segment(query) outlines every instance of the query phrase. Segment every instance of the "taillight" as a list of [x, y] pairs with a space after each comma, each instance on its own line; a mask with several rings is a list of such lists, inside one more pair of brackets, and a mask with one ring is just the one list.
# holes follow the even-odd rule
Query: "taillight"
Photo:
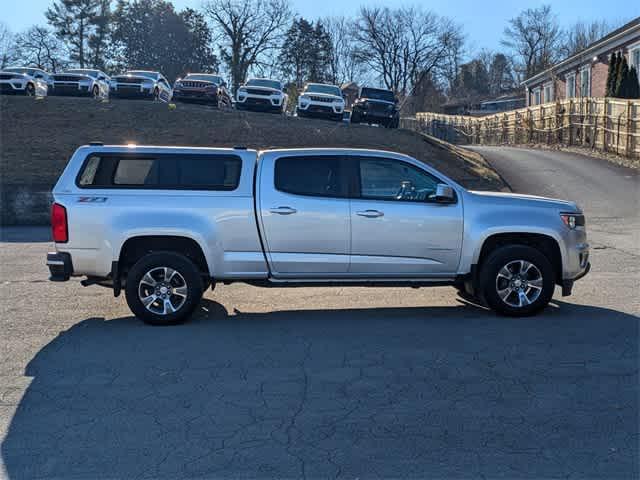
[[53, 241], [57, 243], [66, 243], [68, 240], [68, 229], [66, 208], [60, 204], [54, 203], [51, 209], [51, 221]]

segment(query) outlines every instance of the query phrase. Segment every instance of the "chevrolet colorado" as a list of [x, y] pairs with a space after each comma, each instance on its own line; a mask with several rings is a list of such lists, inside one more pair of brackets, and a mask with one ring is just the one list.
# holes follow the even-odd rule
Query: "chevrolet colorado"
[[536, 313], [548, 304], [558, 284], [564, 295], [569, 295], [574, 282], [589, 271], [589, 250], [582, 211], [572, 202], [514, 194], [469, 191], [426, 164], [406, 155], [385, 151], [328, 148], [255, 151], [242, 148], [203, 148], [140, 146], [108, 146], [93, 144], [77, 148], [54, 188], [51, 220], [55, 250], [46, 257], [52, 280], [67, 281], [72, 276], [87, 276], [81, 284], [109, 286], [117, 297], [123, 288], [127, 302], [134, 315], [151, 324], [174, 324], [189, 318], [206, 288], [221, 283], [241, 282], [269, 287], [356, 285], [361, 286], [455, 286], [501, 314], [520, 316]]

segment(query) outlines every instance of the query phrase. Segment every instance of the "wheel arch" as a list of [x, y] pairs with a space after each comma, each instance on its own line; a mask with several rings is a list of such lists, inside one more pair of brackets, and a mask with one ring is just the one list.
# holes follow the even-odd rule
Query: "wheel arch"
[[476, 252], [473, 264], [478, 265], [478, 270], [486, 258], [497, 248], [509, 245], [522, 245], [535, 248], [547, 257], [553, 266], [555, 279], [558, 284], [562, 282], [563, 266], [563, 258], [560, 243], [557, 238], [545, 232], [524, 232], [514, 231], [512, 232], [500, 232], [487, 235], [483, 240], [481, 245]]
[[203, 275], [211, 277], [212, 273], [207, 261], [207, 257], [204, 250], [198, 241], [190, 237], [177, 235], [137, 235], [127, 238], [122, 245], [118, 258], [118, 268], [120, 275], [125, 275], [129, 268], [140, 258], [148, 253], [164, 251], [179, 253], [193, 261]]

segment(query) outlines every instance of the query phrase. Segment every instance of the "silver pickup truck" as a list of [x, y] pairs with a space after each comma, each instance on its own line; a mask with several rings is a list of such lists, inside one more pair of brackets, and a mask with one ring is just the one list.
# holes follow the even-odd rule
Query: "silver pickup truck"
[[574, 282], [590, 270], [584, 215], [573, 202], [513, 194], [469, 191], [426, 164], [408, 156], [385, 151], [350, 149], [295, 149], [258, 151], [241, 148], [195, 148], [90, 144], [77, 149], [53, 190], [52, 231], [56, 251], [46, 257], [52, 281], [65, 281], [74, 276], [86, 276], [81, 284], [109, 286], [117, 297], [123, 288], [130, 308], [137, 317], [151, 324], [173, 324], [187, 319], [197, 305], [205, 289], [217, 283], [243, 282], [263, 287], [316, 286], [453, 286], [499, 313], [516, 316], [533, 314], [549, 304], [556, 284], [569, 296]]

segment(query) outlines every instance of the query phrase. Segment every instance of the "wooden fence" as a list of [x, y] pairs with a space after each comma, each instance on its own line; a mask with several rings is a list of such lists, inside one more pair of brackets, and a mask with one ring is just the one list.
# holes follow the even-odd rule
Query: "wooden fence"
[[452, 143], [463, 144], [539, 144], [580, 146], [634, 158], [640, 158], [640, 101], [605, 98], [579, 98], [564, 100], [481, 117], [447, 115], [428, 112], [417, 113], [414, 118], [403, 118], [401, 123], [403, 127], [429, 134]]

